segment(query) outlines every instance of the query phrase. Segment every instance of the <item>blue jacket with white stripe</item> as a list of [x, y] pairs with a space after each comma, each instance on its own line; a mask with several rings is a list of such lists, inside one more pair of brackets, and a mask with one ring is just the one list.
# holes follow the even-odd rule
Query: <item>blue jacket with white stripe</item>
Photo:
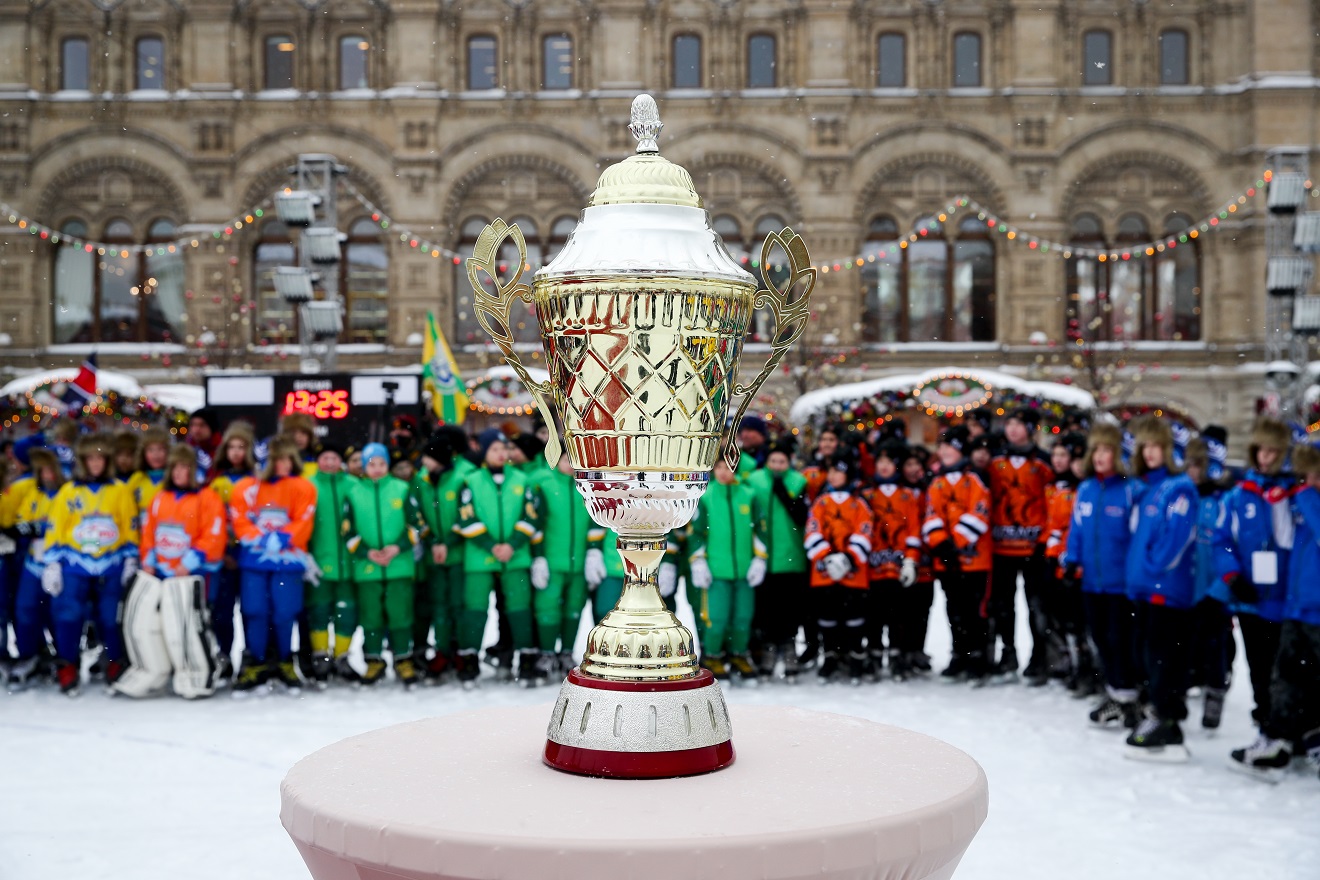
[[1172, 608], [1190, 609], [1195, 602], [1195, 527], [1199, 511], [1198, 494], [1194, 483], [1184, 475], [1170, 473], [1167, 468], [1158, 468], [1143, 476], [1146, 488], [1135, 509], [1133, 534], [1127, 557], [1128, 596], [1134, 600]]
[[1082, 567], [1082, 592], [1100, 594], [1125, 594], [1127, 585], [1125, 563], [1131, 539], [1130, 516], [1141, 486], [1135, 481], [1118, 475], [1103, 477], [1092, 477], [1083, 482], [1078, 489], [1066, 546], [1060, 562], [1065, 565], [1076, 564]]

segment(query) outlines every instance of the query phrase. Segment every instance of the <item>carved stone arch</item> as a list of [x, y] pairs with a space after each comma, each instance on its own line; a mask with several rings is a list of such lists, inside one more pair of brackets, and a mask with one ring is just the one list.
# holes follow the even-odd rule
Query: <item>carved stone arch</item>
[[464, 174], [452, 185], [440, 216], [449, 224], [448, 239], [456, 241], [460, 230], [455, 226], [474, 213], [472, 202], [482, 206], [482, 215], [511, 217], [514, 213], [529, 214], [549, 224], [553, 219], [566, 213], [576, 215], [584, 208], [592, 189], [568, 168], [541, 155], [510, 154], [493, 158], [479, 164]]
[[996, 212], [1002, 212], [1005, 199], [1001, 190], [979, 164], [956, 154], [926, 153], [901, 157], [882, 166], [863, 187], [856, 202], [855, 219], [864, 226], [873, 214], [881, 212], [894, 216], [901, 228], [915, 220], [918, 214], [936, 213], [944, 208], [951, 197], [964, 195]]
[[44, 188], [39, 201], [41, 216], [60, 218], [76, 215], [87, 221], [95, 236], [101, 222], [113, 216], [123, 216], [144, 230], [146, 223], [158, 216], [166, 216], [181, 225], [189, 220], [185, 210], [189, 203], [180, 187], [164, 172], [155, 166], [139, 160], [117, 156], [105, 156], [76, 163], [59, 172]]
[[1148, 214], [1152, 207], [1179, 206], [1185, 211], [1201, 214], [1209, 210], [1211, 194], [1201, 174], [1180, 160], [1166, 155], [1142, 151], [1126, 151], [1111, 155], [1087, 166], [1064, 192], [1060, 208], [1061, 217], [1070, 217], [1075, 213], [1077, 204], [1105, 205], [1105, 215], [1114, 215], [1122, 208], [1143, 209]]
[[[740, 218], [746, 224], [752, 224], [762, 214], [773, 211], [785, 217], [790, 224], [800, 224], [804, 215], [800, 199], [787, 177], [780, 169], [761, 160], [741, 153], [706, 153], [686, 166], [706, 207], [711, 213], [730, 213]], [[735, 180], [731, 175], [736, 175], [736, 187], [731, 185]]]
[[[297, 154], [290, 154], [285, 160], [271, 164], [254, 176], [244, 191], [240, 208], [246, 209], [259, 203], [276, 193], [292, 181], [289, 169], [297, 164]], [[389, 197], [386, 191], [375, 178], [360, 167], [350, 162], [342, 162], [348, 168], [345, 179], [369, 201], [386, 214], [390, 213]], [[358, 203], [350, 197], [346, 200], [341, 199], [338, 213], [342, 222], [358, 210]]]

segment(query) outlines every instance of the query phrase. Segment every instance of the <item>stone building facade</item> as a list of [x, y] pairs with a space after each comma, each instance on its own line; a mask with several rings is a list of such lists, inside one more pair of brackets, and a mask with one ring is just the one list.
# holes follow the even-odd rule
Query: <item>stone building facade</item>
[[[207, 365], [293, 366], [294, 315], [272, 291], [270, 268], [292, 260], [296, 237], [268, 215], [246, 222], [246, 213], [289, 182], [288, 169], [299, 153], [330, 153], [343, 164], [338, 223], [347, 236], [339, 286], [347, 301], [342, 367], [415, 363], [426, 312], [434, 310], [467, 369], [482, 360], [462, 269], [452, 261], [491, 218], [520, 219], [537, 265], [561, 244], [603, 167], [629, 153], [628, 104], [639, 90], [655, 94], [665, 119], [662, 152], [689, 169], [731, 250], [755, 260], [767, 229], [791, 224], [830, 272], [821, 274], [813, 351], [842, 350], [852, 376], [947, 365], [1011, 369], [1078, 381], [1142, 373], [1144, 386], [1124, 396], [1174, 405], [1198, 420], [1243, 425], [1261, 391], [1266, 334], [1264, 196], [1258, 195], [1180, 251], [1106, 264], [1012, 242], [977, 214], [1011, 223], [1016, 236], [1116, 251], [1184, 233], [1262, 176], [1276, 146], [1312, 149], [1320, 140], [1320, 6], [1307, 0], [1200, 0], [1160, 5], [1131, 0], [485, 0], [463, 4], [451, 0], [0, 0], [0, 199], [17, 219], [97, 245], [90, 253], [8, 223], [0, 232], [0, 369], [65, 363], [95, 345], [103, 363], [175, 373]], [[936, 219], [957, 195], [985, 208]], [[1084, 346], [1105, 368], [1077, 369], [1075, 351]], [[919, 241], [897, 244], [932, 223]]]

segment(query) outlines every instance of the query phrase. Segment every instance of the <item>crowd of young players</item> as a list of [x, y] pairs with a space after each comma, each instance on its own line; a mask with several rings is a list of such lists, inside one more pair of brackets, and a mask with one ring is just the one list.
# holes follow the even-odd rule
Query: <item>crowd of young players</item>
[[[1320, 500], [1320, 451], [1292, 444], [1286, 425], [1263, 418], [1250, 437], [1248, 471], [1234, 483], [1225, 467], [1227, 433], [1213, 427], [1181, 445], [1168, 421], [1147, 416], [1124, 428], [1105, 422], [1052, 434], [1048, 453], [1038, 447], [1035, 409], [1009, 411], [998, 433], [979, 414], [941, 433], [933, 456], [898, 433], [824, 430], [808, 454], [772, 440], [764, 420], [751, 416], [738, 428], [744, 455], [736, 473], [720, 463], [689, 528], [674, 536], [659, 575], [660, 592], [672, 608], [681, 585], [697, 619], [702, 666], [739, 685], [812, 674], [819, 682], [905, 680], [932, 672], [925, 646], [935, 582], [941, 583], [952, 637], [952, 659], [938, 678], [980, 686], [1019, 680], [1036, 687], [1057, 679], [1078, 697], [1097, 696], [1090, 723], [1129, 730], [1127, 748], [1134, 757], [1181, 761], [1188, 690], [1202, 689], [1202, 726], [1218, 727], [1235, 648], [1234, 620], [1242, 634], [1260, 738], [1232, 754], [1233, 763], [1259, 775], [1275, 774], [1304, 752], [1320, 764]], [[150, 675], [147, 645], [193, 613], [195, 651], [177, 637], [158, 655], [179, 694], [199, 697], [227, 685], [237, 697], [272, 686], [374, 685], [390, 675], [404, 685], [478, 682], [490, 602], [495, 599], [501, 637], [484, 652], [493, 677], [536, 687], [567, 671], [585, 610], [598, 621], [619, 599], [624, 576], [612, 534], [590, 521], [566, 456], [553, 468], [543, 458], [545, 435], [442, 427], [423, 439], [412, 417], [397, 418], [388, 441], [353, 450], [320, 441], [309, 417], [287, 416], [278, 435], [260, 441], [244, 421], [222, 427], [207, 409], [194, 415], [182, 443], [162, 431], [81, 435], [73, 422], [7, 444], [0, 508], [0, 658], [12, 691], [48, 680], [74, 696], [89, 675], [132, 697], [168, 690], [168, 678]], [[1018, 585], [1024, 589], [1032, 651], [1021, 671], [1015, 640]], [[349, 650], [360, 628], [361, 656]]]

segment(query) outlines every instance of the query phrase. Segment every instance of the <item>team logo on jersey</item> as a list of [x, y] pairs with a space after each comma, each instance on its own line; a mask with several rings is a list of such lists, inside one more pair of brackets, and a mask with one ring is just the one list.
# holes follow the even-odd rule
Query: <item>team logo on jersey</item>
[[72, 536], [74, 543], [78, 545], [83, 552], [94, 553], [101, 548], [114, 546], [118, 542], [120, 535], [118, 527], [112, 517], [101, 515], [93, 515], [85, 518], [74, 528]]
[[256, 517], [255, 524], [262, 532], [270, 532], [280, 530], [290, 522], [288, 512], [282, 508], [274, 507], [261, 508]]
[[403, 500], [396, 498], [391, 500], [391, 505], [392, 509], [398, 510], [402, 509], [403, 505]]
[[162, 523], [157, 526], [155, 533], [155, 544], [158, 556], [168, 559], [179, 559], [191, 548], [191, 540], [186, 530], [180, 525], [176, 523]]

